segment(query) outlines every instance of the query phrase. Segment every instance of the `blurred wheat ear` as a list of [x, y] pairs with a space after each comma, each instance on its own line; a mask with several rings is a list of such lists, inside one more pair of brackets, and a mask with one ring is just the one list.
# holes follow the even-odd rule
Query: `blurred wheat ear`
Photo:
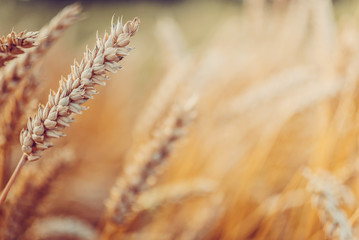
[[309, 169], [304, 169], [303, 174], [308, 180], [307, 189], [310, 194], [312, 205], [317, 209], [318, 215], [325, 233], [329, 239], [354, 239], [353, 230], [349, 220], [345, 212], [341, 209], [340, 205], [353, 205], [355, 200], [354, 196], [350, 189], [343, 184], [335, 177], [327, 172], [322, 171], [321, 174], [316, 175]]
[[186, 135], [187, 125], [192, 122], [196, 114], [194, 107], [198, 98], [192, 97], [182, 102], [173, 105], [167, 116], [159, 127], [154, 130], [152, 139], [145, 143], [134, 156], [133, 159], [118, 178], [110, 193], [110, 197], [106, 201], [106, 210], [101, 224], [102, 232], [101, 239], [110, 239], [115, 232], [123, 231], [123, 227], [127, 224], [134, 215], [133, 210], [136, 204], [136, 200], [141, 193], [155, 184], [158, 169], [167, 162], [171, 155], [174, 143]]
[[35, 63], [42, 59], [41, 58], [50, 48], [57, 39], [62, 35], [65, 30], [79, 19], [81, 10], [81, 6], [76, 3], [65, 8], [60, 12], [51, 20], [49, 24], [43, 27], [39, 32], [39, 36], [37, 46], [31, 49], [27, 52], [23, 54], [19, 57], [8, 63], [0, 72], [0, 107], [6, 101], [7, 97], [13, 93], [16, 90], [19, 83], [26, 80], [26, 78], [32, 70]]
[[36, 46], [36, 42], [39, 34], [38, 32], [25, 32], [25, 31], [18, 33], [17, 33], [13, 31], [6, 36], [2, 36], [0, 39], [0, 67], [4, 66], [6, 62], [11, 60], [15, 58], [19, 55], [24, 53], [24, 49], [29, 48]]

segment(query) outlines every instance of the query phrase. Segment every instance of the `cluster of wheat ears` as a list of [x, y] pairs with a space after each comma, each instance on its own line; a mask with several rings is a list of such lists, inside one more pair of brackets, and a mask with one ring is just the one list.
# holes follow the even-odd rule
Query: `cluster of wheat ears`
[[[245, 1], [242, 11], [219, 21], [198, 48], [192, 49], [188, 46], [176, 22], [169, 18], [162, 18], [157, 22], [155, 31], [164, 59], [164, 75], [133, 125], [131, 101], [120, 104], [109, 101], [101, 116], [92, 115], [94, 124], [86, 128], [86, 138], [99, 141], [92, 147], [84, 143], [67, 144], [65, 132], [71, 134], [76, 115], [87, 109], [87, 101], [98, 94], [96, 85], [105, 86], [109, 77], [118, 78], [114, 73], [121, 68], [120, 61], [131, 52], [130, 42], [139, 28], [140, 20], [136, 18], [125, 23], [112, 17], [110, 30], [101, 37], [97, 32], [94, 49], [87, 48], [81, 60], [74, 62], [68, 75], [60, 79], [58, 89], [49, 93], [47, 103], [37, 104], [37, 91], [47, 83], [36, 75], [37, 65], [64, 31], [81, 18], [81, 7], [78, 3], [66, 7], [38, 32], [12, 32], [0, 38], [0, 160], [0, 239], [181, 239], [185, 240], [216, 239], [354, 239], [359, 236], [358, 172], [359, 96], [359, 31], [355, 20], [359, 19], [359, 10], [350, 18], [337, 14], [330, 0], [303, 1]], [[116, 181], [108, 184], [96, 182], [101, 171], [116, 161], [120, 162]], [[125, 98], [136, 88], [129, 80], [133, 73], [124, 76], [128, 89], [122, 91], [115, 79], [108, 83], [114, 90], [106, 93], [123, 93]], [[92, 166], [90, 177], [95, 181], [76, 185], [73, 179], [77, 170], [84, 172]], [[139, 55], [132, 64], [144, 65], [149, 63], [142, 59], [139, 46], [134, 55]], [[58, 182], [63, 182], [64, 189], [54, 194]], [[115, 117], [116, 113], [128, 116], [126, 121]], [[77, 132], [86, 125], [80, 121]], [[104, 190], [93, 191], [92, 184]], [[104, 159], [116, 155], [112, 162]], [[117, 133], [116, 126], [123, 132]], [[54, 138], [66, 139], [62, 142]]]

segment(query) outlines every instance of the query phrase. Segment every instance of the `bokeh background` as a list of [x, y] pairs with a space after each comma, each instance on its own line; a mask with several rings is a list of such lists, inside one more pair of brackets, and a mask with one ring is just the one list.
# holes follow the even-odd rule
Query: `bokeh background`
[[[56, 154], [56, 148], [71, 148], [75, 153], [76, 165], [62, 174], [41, 209], [39, 216], [69, 216], [86, 222], [95, 228], [99, 224], [110, 189], [126, 164], [130, 164], [132, 152], [150, 136], [146, 121], [146, 109], [152, 108], [150, 100], [159, 95], [158, 88], [163, 84], [168, 84], [168, 96], [164, 93], [164, 101], [171, 102], [180, 86], [186, 86], [199, 95], [198, 117], [189, 130], [188, 136], [180, 143], [160, 177], [156, 187], [205, 179], [215, 184], [210, 194], [164, 206], [159, 210], [153, 211], [150, 223], [135, 223], [126, 233], [128, 239], [192, 239], [188, 233], [200, 229], [201, 224], [207, 224], [206, 233], [197, 239], [318, 239], [333, 238], [344, 231], [344, 236], [358, 235], [357, 200], [348, 205], [334, 204], [350, 220], [339, 222], [330, 214], [320, 218], [318, 206], [311, 203], [311, 197], [319, 192], [319, 205], [325, 206], [326, 190], [308, 190], [312, 172], [318, 173], [324, 181], [324, 189], [334, 189], [319, 172], [326, 170], [338, 179], [343, 189], [358, 199], [357, 155], [358, 149], [358, 109], [359, 10], [357, 1], [342, 0], [334, 1], [278, 1], [95, 1], [81, 1], [84, 17], [67, 31], [45, 56], [34, 72], [41, 83], [33, 102], [46, 102], [49, 88], [56, 89], [61, 75], [67, 76], [74, 58], [81, 59], [86, 46], [93, 47], [97, 30], [101, 35], [109, 28], [112, 16], [128, 20], [138, 16], [141, 20], [140, 29], [130, 44], [135, 48], [122, 62], [124, 67], [119, 73], [110, 75], [111, 80], [106, 87], [99, 87], [100, 94], [87, 104], [91, 109], [76, 117], [76, 121], [66, 132], [67, 136], [55, 144], [35, 166]], [[0, 32], [4, 35], [13, 30], [37, 31], [58, 12], [73, 1], [30, 1], [1, 1], [0, 16]], [[19, 145], [14, 141], [8, 163], [5, 178], [9, 177], [21, 153]], [[328, 235], [322, 220], [335, 229]], [[221, 199], [220, 204], [213, 200], [214, 196]]]

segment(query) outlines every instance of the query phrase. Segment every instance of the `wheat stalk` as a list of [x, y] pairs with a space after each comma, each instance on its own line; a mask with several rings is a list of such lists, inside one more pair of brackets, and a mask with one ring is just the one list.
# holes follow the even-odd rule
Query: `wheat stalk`
[[38, 113], [28, 120], [27, 129], [21, 131], [20, 138], [23, 154], [16, 169], [2, 193], [0, 199], [0, 207], [5, 199], [8, 192], [25, 162], [39, 159], [43, 151], [54, 145], [51, 142], [51, 138], [58, 138], [66, 135], [61, 131], [72, 122], [74, 114], [81, 114], [82, 110], [88, 109], [81, 105], [98, 93], [93, 86], [98, 85], [105, 85], [104, 81], [108, 79], [105, 72], [115, 72], [121, 68], [119, 62], [124, 56], [128, 55], [130, 48], [127, 47], [131, 38], [139, 28], [139, 19], [135, 18], [133, 21], [129, 21], [124, 25], [118, 21], [116, 25], [112, 23], [111, 34], [106, 33], [102, 39], [98, 37], [96, 45], [92, 51], [87, 49], [80, 64], [76, 62], [71, 67], [71, 72], [66, 79], [62, 77], [57, 92], [50, 91], [48, 101], [45, 106], [41, 105], [38, 108]]
[[81, 8], [80, 4], [73, 4], [65, 8], [52, 19], [49, 24], [45, 26], [40, 30], [39, 35], [39, 39], [37, 47], [30, 50], [19, 57], [15, 59], [5, 66], [0, 73], [0, 105], [6, 100], [8, 95], [10, 94], [16, 89], [19, 82], [24, 81], [31, 70], [33, 65], [40, 60], [40, 59], [47, 51], [50, 47], [62, 34], [66, 29], [79, 19]]
[[24, 48], [30, 48], [36, 46], [36, 41], [38, 37], [39, 33], [37, 32], [25, 32], [25, 31], [18, 33], [17, 33], [13, 31], [6, 36], [2, 36], [0, 39], [0, 67], [2, 67], [6, 62], [11, 60], [15, 58], [19, 55], [24, 53]]
[[104, 223], [103, 240], [117, 228], [117, 225], [124, 225], [133, 213], [133, 209], [137, 196], [149, 187], [155, 183], [156, 170], [166, 162], [171, 154], [174, 143], [186, 134], [186, 127], [193, 119], [195, 115], [194, 108], [196, 102], [196, 98], [190, 98], [183, 104], [175, 104], [164, 121], [163, 125], [159, 127], [155, 130], [153, 139], [149, 141], [138, 151], [133, 160], [125, 169], [124, 173], [117, 180], [110, 192], [110, 197], [106, 202], [106, 208], [104, 216]]

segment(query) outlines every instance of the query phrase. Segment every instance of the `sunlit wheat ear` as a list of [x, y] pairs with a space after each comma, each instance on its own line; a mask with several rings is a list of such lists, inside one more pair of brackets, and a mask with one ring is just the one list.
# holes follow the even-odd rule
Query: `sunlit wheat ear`
[[78, 4], [74, 4], [65, 8], [52, 19], [49, 24], [45, 26], [40, 30], [39, 35], [39, 39], [36, 47], [31, 49], [17, 58], [13, 60], [8, 64], [4, 67], [0, 73], [0, 105], [5, 101], [8, 95], [15, 91], [20, 81], [25, 81], [29, 74], [32, 70], [33, 65], [38, 62], [41, 58], [50, 48], [55, 41], [62, 35], [65, 30], [79, 19], [81, 10], [81, 6]]
[[24, 164], [28, 161], [33, 161], [39, 159], [43, 151], [53, 146], [50, 138], [58, 138], [66, 135], [61, 131], [73, 121], [73, 115], [79, 114], [87, 108], [81, 105], [98, 93], [95, 89], [95, 85], [105, 85], [105, 81], [108, 80], [106, 72], [115, 72], [121, 68], [120, 61], [132, 50], [128, 46], [131, 37], [135, 34], [139, 27], [140, 20], [136, 18], [132, 21], [128, 21], [124, 26], [118, 19], [117, 24], [112, 23], [110, 34], [105, 33], [103, 38], [97, 37], [96, 45], [92, 51], [87, 49], [80, 64], [75, 61], [74, 65], [71, 68], [71, 72], [66, 78], [62, 77], [57, 92], [51, 91], [50, 92], [47, 104], [38, 106], [38, 113], [28, 119], [27, 129], [23, 129], [20, 134], [20, 143], [22, 147], [23, 154], [19, 162], [10, 179], [1, 194], [0, 199], [0, 207], [5, 200], [8, 193]]
[[106, 201], [105, 224], [104, 234], [107, 235], [107, 230], [111, 231], [113, 228], [112, 224], [119, 225], [125, 223], [132, 212], [132, 208], [138, 195], [156, 182], [156, 172], [158, 168], [167, 162], [172, 153], [174, 143], [186, 135], [186, 131], [188, 124], [192, 121], [195, 116], [194, 108], [197, 98], [191, 98], [183, 104], [175, 104], [162, 125], [155, 129], [153, 138], [143, 145], [137, 153], [121, 175], [117, 179], [116, 184], [112, 187], [109, 199]]
[[0, 67], [1, 67], [7, 62], [15, 58], [19, 55], [24, 53], [24, 49], [29, 48], [36, 46], [36, 41], [38, 37], [39, 33], [37, 32], [25, 32], [25, 31], [18, 33], [17, 33], [13, 31], [6, 36], [2, 36], [0, 39]]
[[87, 108], [81, 105], [98, 93], [95, 89], [95, 85], [105, 85], [105, 81], [108, 80], [106, 72], [115, 72], [121, 68], [119, 62], [124, 56], [128, 55], [130, 39], [138, 29], [140, 21], [136, 18], [132, 21], [127, 22], [124, 26], [119, 22], [112, 25], [111, 34], [105, 33], [103, 38], [97, 38], [97, 43], [92, 51], [87, 49], [80, 64], [76, 62], [71, 67], [71, 72], [67, 78], [61, 78], [57, 92], [51, 91], [46, 105], [40, 105], [37, 114], [28, 120], [27, 129], [22, 130], [20, 137], [20, 142], [22, 146], [22, 150], [28, 160], [31, 161], [39, 159], [43, 151], [52, 146], [51, 139], [65, 136], [62, 130], [73, 122], [73, 115], [79, 114]]
[[70, 217], [65, 216], [61, 217], [47, 217], [38, 219], [31, 227], [26, 233], [25, 238], [26, 240], [39, 239], [70, 239], [93, 240], [98, 240], [98, 235], [95, 229], [91, 225], [80, 219], [74, 217], [68, 216]]
[[353, 230], [345, 213], [340, 206], [341, 204], [348, 205], [352, 205], [354, 201], [353, 192], [333, 176], [326, 172], [322, 172], [320, 175], [316, 175], [306, 168], [303, 174], [308, 180], [307, 188], [311, 195], [312, 205], [316, 208], [325, 233], [328, 239], [338, 239], [342, 240], [351, 239], [355, 239], [353, 235]]
[[37, 210], [41, 205], [46, 197], [50, 192], [54, 182], [57, 180], [60, 175], [74, 163], [74, 152], [70, 149], [65, 148], [55, 153], [52, 158], [47, 164], [43, 164], [41, 168], [25, 168], [14, 187], [14, 191], [9, 200], [9, 204], [6, 206], [5, 227], [3, 230], [3, 239], [7, 240], [16, 239], [24, 233], [31, 224], [36, 216]]

